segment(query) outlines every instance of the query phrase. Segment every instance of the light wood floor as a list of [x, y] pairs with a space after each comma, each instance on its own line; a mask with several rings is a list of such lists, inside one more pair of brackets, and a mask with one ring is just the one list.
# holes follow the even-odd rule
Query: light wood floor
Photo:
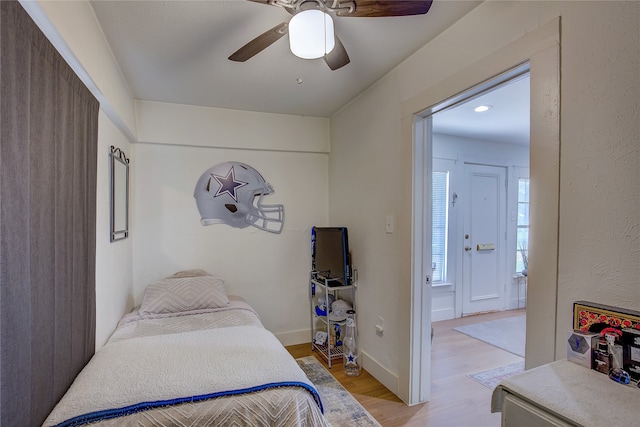
[[[371, 414], [384, 427], [410, 426], [449, 427], [500, 427], [500, 413], [490, 414], [490, 402], [492, 390], [470, 378], [466, 375], [522, 361], [521, 357], [467, 336], [451, 329], [458, 326], [501, 318], [525, 314], [525, 310], [521, 309], [478, 315], [433, 323], [434, 331], [431, 366], [432, 383], [431, 388], [431, 399], [428, 403], [412, 406], [408, 406], [399, 399], [365, 370], [360, 377], [348, 377], [344, 375], [341, 364], [335, 362], [330, 372]], [[295, 358], [314, 354], [309, 343], [286, 347]], [[323, 364], [327, 366], [321, 356], [315, 355]]]

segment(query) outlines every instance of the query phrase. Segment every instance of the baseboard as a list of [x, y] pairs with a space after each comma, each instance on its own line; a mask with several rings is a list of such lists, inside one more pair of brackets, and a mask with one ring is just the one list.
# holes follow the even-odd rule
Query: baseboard
[[[393, 393], [398, 396], [398, 376], [387, 369], [376, 360], [365, 352], [361, 352], [362, 363], [363, 368]], [[286, 346], [308, 343], [310, 342], [311, 332], [309, 328], [301, 330], [275, 334], [276, 338], [285, 346]]]
[[301, 344], [306, 343], [310, 343], [311, 339], [311, 333], [310, 329], [305, 329], [301, 330], [293, 331], [276, 334], [274, 334], [279, 341], [285, 346]]
[[363, 359], [363, 368], [387, 388], [397, 396], [398, 394], [398, 376], [387, 369], [376, 360], [366, 353], [362, 351], [361, 356]]
[[447, 309], [432, 310], [432, 315], [431, 320], [432, 322], [446, 320], [454, 319], [455, 317], [455, 313], [453, 308], [445, 308]]

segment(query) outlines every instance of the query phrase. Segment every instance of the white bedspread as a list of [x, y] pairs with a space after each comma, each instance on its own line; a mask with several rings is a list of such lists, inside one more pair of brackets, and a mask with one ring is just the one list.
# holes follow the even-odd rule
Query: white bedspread
[[44, 426], [71, 425], [116, 417], [148, 409], [184, 402], [196, 402], [215, 397], [232, 395], [285, 386], [303, 387], [311, 394], [321, 410], [321, 403], [315, 387], [275, 336], [261, 326], [229, 326], [215, 329], [128, 338], [109, 343], [96, 353], [46, 420]]

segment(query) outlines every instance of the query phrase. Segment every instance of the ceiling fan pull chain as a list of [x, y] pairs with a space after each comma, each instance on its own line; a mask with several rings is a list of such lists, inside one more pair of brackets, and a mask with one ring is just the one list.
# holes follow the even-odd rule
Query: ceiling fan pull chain
[[299, 85], [303, 83], [304, 82], [301, 76], [301, 60], [302, 59], [298, 58], [298, 76], [296, 80], [296, 83]]

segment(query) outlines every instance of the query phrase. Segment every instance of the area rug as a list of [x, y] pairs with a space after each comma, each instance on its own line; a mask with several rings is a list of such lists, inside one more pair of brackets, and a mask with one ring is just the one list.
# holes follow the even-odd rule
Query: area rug
[[523, 372], [524, 366], [524, 362], [519, 362], [517, 363], [500, 367], [485, 371], [473, 374], [468, 374], [469, 377], [489, 388], [494, 389], [498, 384], [502, 380], [518, 373]]
[[332, 427], [352, 426], [357, 427], [382, 427], [370, 414], [324, 367], [314, 356], [301, 357], [303, 358], [295, 359], [319, 392], [324, 408], [324, 414], [328, 421]]
[[525, 357], [525, 344], [526, 316], [522, 315], [473, 324], [454, 328], [453, 329], [474, 338], [522, 357]]

